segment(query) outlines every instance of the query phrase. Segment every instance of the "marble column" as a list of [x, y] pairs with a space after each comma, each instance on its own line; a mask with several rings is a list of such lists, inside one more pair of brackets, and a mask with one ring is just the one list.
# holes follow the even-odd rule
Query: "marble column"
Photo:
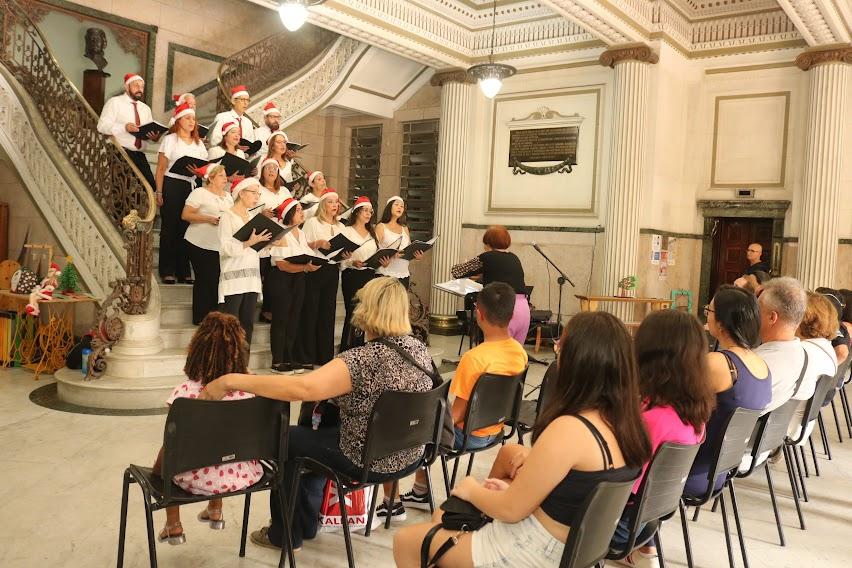
[[820, 286], [835, 287], [838, 245], [838, 210], [841, 193], [841, 169], [844, 158], [849, 159], [844, 153], [844, 131], [852, 118], [846, 116], [848, 86], [852, 67], [852, 47], [805, 51], [797, 57], [796, 64], [802, 70], [809, 71], [810, 79], [804, 174], [800, 208], [801, 218], [797, 265], [797, 275], [806, 289], [814, 289]]
[[[613, 48], [600, 55], [600, 64], [614, 68], [614, 105], [608, 193], [605, 222], [605, 249], [601, 295], [617, 295], [619, 281], [625, 277], [637, 274], [637, 255], [642, 194], [645, 183], [646, 119], [650, 65], [658, 62], [658, 56], [646, 45], [640, 44]], [[632, 304], [614, 304], [610, 311], [625, 321], [632, 321], [634, 310]]]
[[[456, 69], [437, 73], [431, 78], [431, 85], [442, 86], [438, 156], [436, 178], [434, 234], [440, 236], [433, 251], [432, 283], [445, 281], [451, 278], [450, 272], [451, 266], [459, 261], [462, 227], [462, 214], [468, 158], [470, 111], [472, 92], [471, 79], [464, 69]], [[457, 297], [430, 287], [430, 329], [436, 333], [455, 333], [457, 326], [456, 313]]]

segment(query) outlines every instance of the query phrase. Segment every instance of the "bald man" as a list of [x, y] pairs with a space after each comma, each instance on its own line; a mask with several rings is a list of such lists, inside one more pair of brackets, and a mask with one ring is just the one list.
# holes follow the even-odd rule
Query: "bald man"
[[757, 243], [753, 243], [748, 246], [746, 255], [749, 265], [746, 270], [746, 274], [750, 275], [756, 272], [761, 271], [768, 273], [772, 272], [769, 265], [761, 260], [763, 250], [761, 245]]

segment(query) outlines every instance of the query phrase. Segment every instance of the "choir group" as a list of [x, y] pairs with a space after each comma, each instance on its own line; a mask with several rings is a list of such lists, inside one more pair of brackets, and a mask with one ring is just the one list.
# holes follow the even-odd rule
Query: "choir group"
[[[218, 310], [238, 316], [250, 345], [258, 299], [263, 298], [260, 319], [271, 323], [272, 370], [290, 374], [328, 363], [334, 356], [334, 332], [338, 287], [342, 286], [346, 317], [340, 345], [341, 351], [363, 343], [363, 334], [350, 325], [356, 294], [369, 280], [381, 275], [394, 277], [409, 287], [409, 261], [421, 259], [423, 250], [402, 254], [412, 241], [406, 224], [406, 204], [399, 195], [386, 200], [379, 223], [375, 225], [374, 208], [368, 197], [357, 197], [348, 211], [335, 190], [328, 187], [322, 171], [308, 172], [305, 195], [292, 195], [295, 152], [302, 146], [292, 142], [280, 128], [281, 114], [273, 101], [263, 107], [264, 125], [257, 128], [245, 113], [251, 101], [245, 85], [231, 88], [231, 110], [219, 113], [208, 129], [197, 122], [195, 97], [190, 93], [173, 96], [176, 106], [168, 128], [153, 121], [151, 110], [143, 101], [144, 79], [133, 72], [125, 76], [125, 93], [107, 100], [97, 130], [114, 137], [155, 190], [161, 218], [159, 272], [163, 284], [192, 283], [192, 320], [197, 326], [209, 312]], [[145, 144], [160, 141], [156, 171], [152, 173], [144, 152]]]

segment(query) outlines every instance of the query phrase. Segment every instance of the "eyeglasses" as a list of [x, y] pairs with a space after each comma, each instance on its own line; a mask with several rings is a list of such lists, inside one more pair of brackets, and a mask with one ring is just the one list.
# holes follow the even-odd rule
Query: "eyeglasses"
[[246, 189], [241, 191], [243, 192], [241, 193], [248, 193], [255, 194], [259, 194], [259, 191], [257, 190], [250, 190]]
[[703, 310], [705, 317], [710, 313], [715, 313], [715, 310], [711, 308], [709, 304], [703, 307]]
[[758, 251], [753, 249], [747, 249], [747, 252], [752, 253], [757, 253], [762, 251]]

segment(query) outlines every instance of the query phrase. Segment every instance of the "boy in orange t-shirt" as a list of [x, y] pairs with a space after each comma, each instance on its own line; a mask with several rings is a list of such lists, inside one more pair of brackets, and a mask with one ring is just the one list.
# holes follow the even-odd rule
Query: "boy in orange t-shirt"
[[[455, 449], [462, 448], [464, 418], [474, 386], [483, 373], [511, 376], [522, 372], [528, 361], [528, 357], [522, 345], [509, 335], [508, 326], [513, 314], [516, 293], [509, 285], [501, 282], [493, 282], [484, 287], [478, 296], [475, 309], [478, 322], [484, 336], [484, 342], [464, 354], [460, 361], [450, 387], [450, 394], [455, 396], [452, 408], [452, 416], [455, 427]], [[403, 505], [425, 510], [429, 509], [425, 472], [417, 470], [413, 489], [400, 497], [401, 502], [394, 507], [393, 518], [399, 518], [405, 514]], [[467, 440], [466, 449], [479, 449], [491, 443], [502, 431], [502, 425], [498, 424], [472, 432]]]

